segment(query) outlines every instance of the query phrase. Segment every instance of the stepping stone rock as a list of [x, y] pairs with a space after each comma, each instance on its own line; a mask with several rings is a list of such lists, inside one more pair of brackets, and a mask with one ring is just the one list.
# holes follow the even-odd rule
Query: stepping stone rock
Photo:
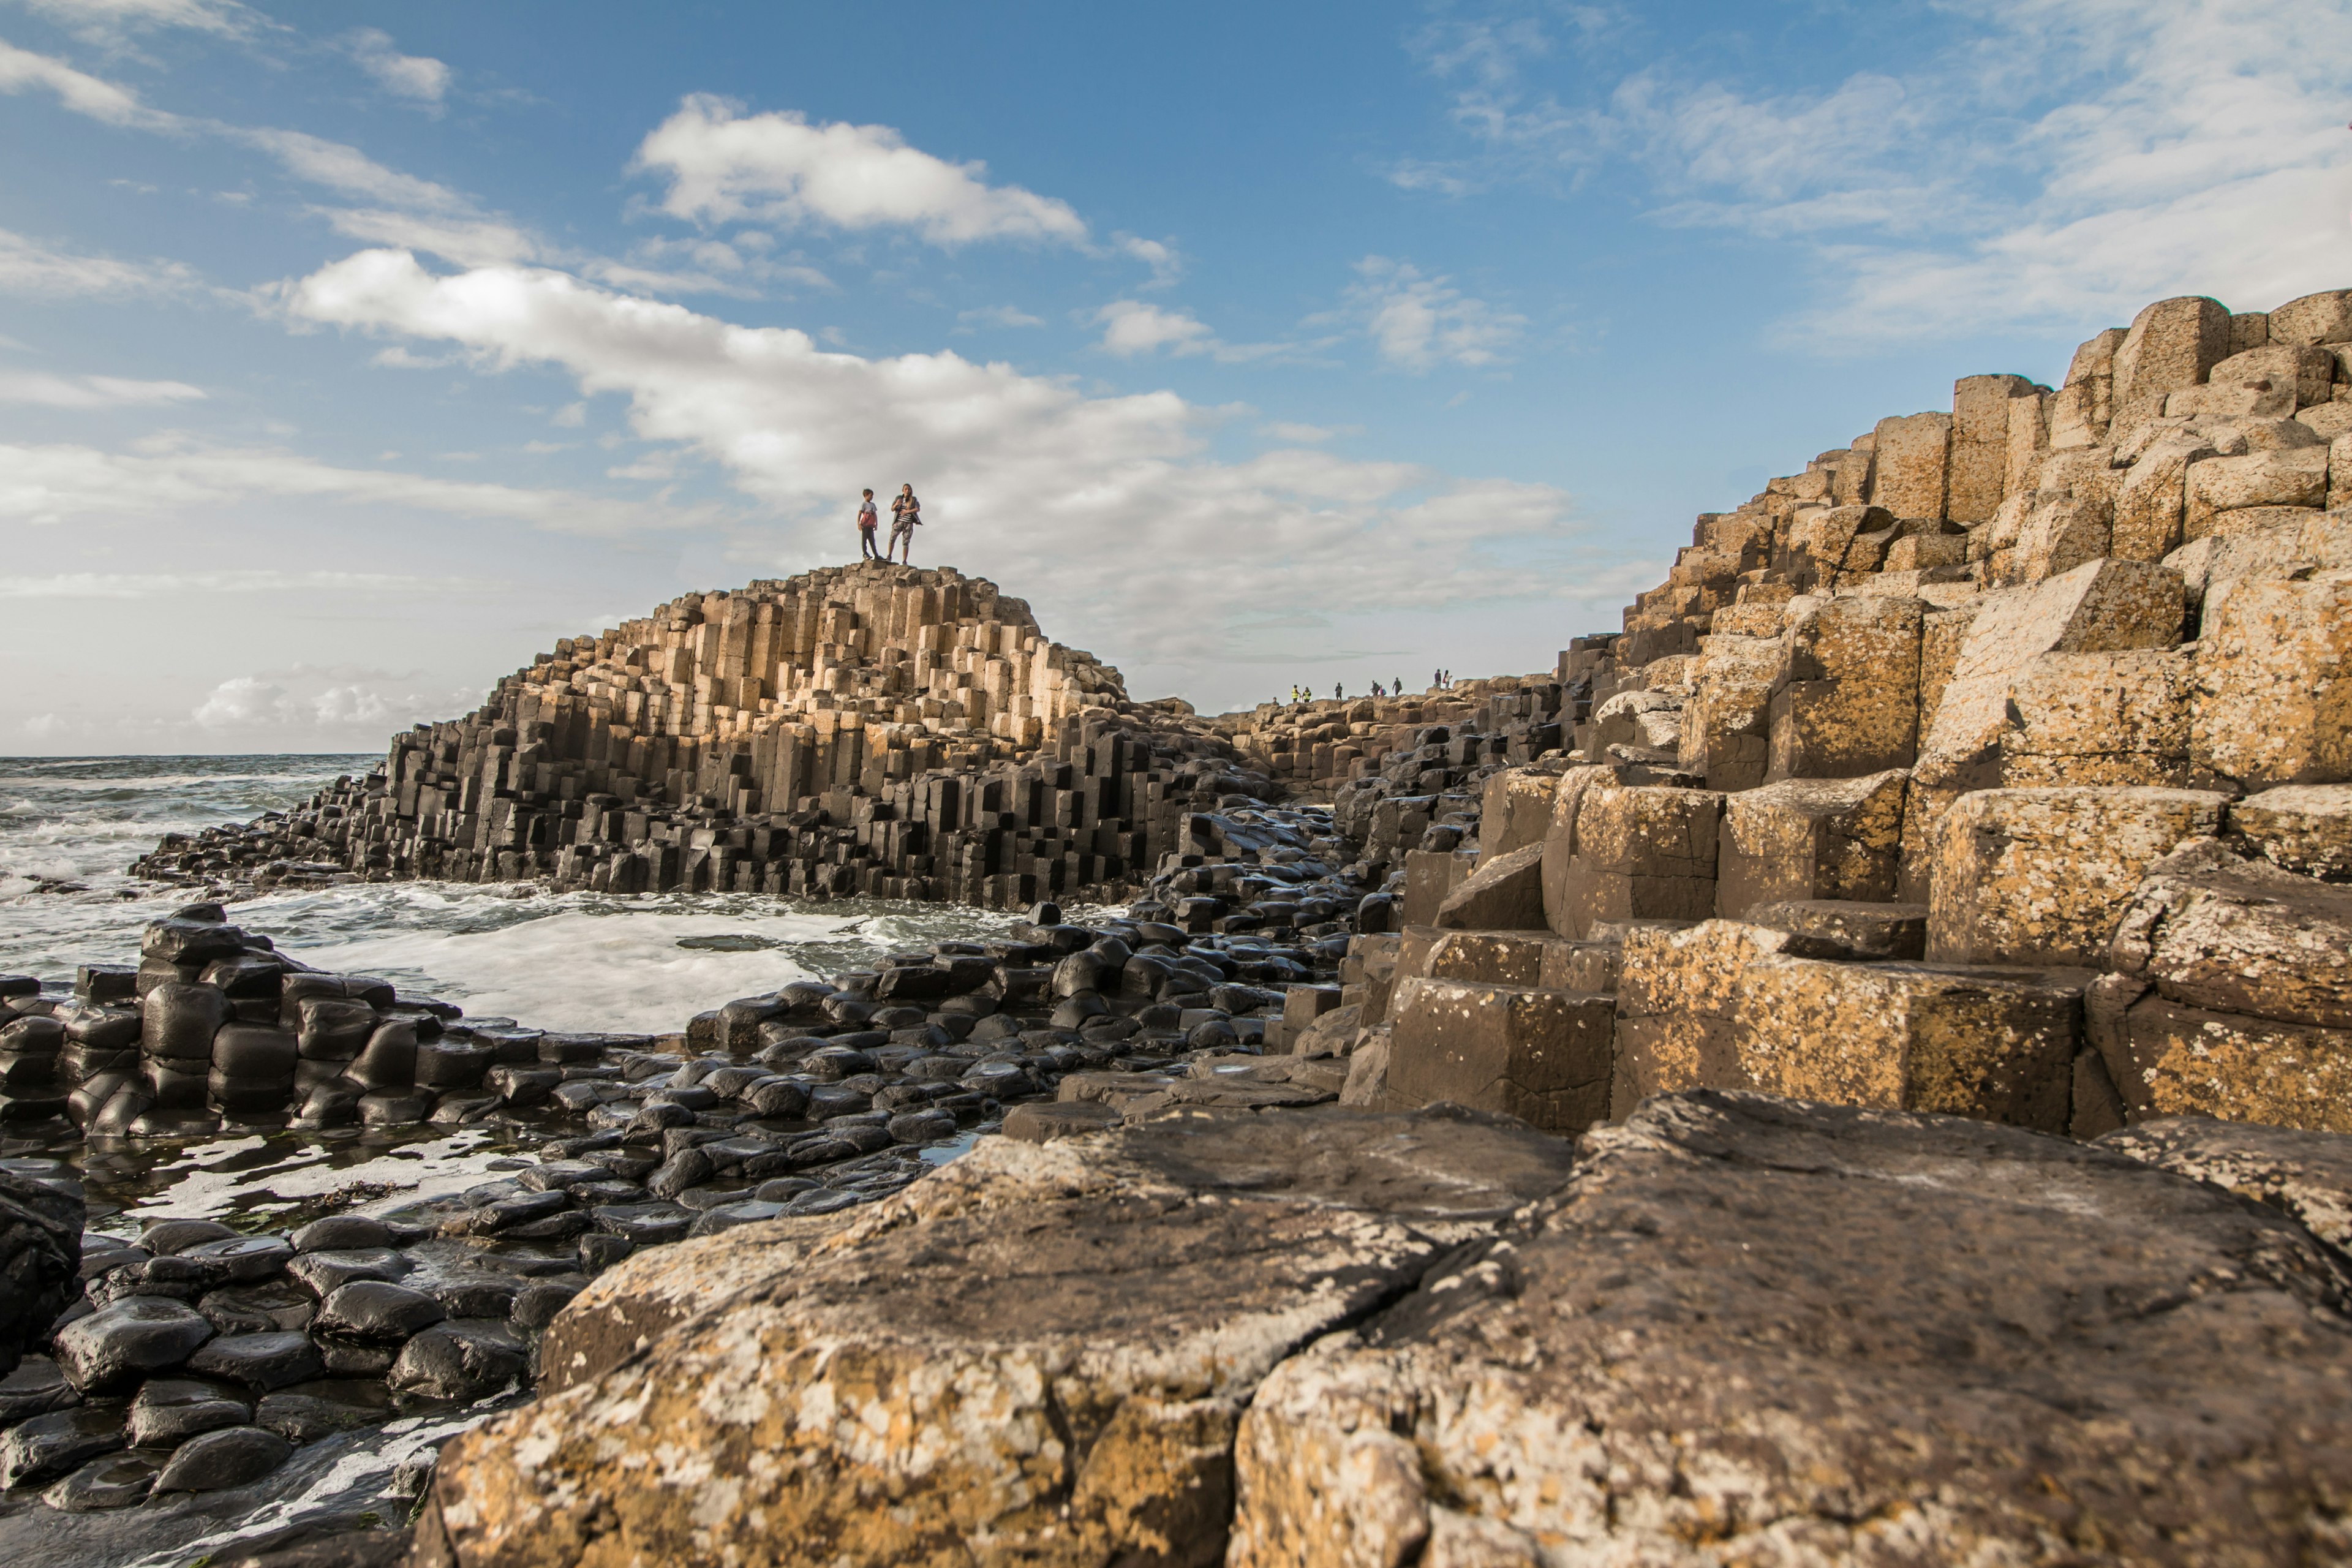
[[0, 1489], [53, 1477], [97, 1457], [129, 1447], [127, 1413], [120, 1407], [77, 1407], [30, 1417], [0, 1435]]
[[92, 1511], [133, 1506], [149, 1497], [153, 1481], [172, 1457], [168, 1447], [134, 1447], [89, 1461], [43, 1492], [43, 1501], [66, 1513]]
[[701, 1212], [689, 1229], [689, 1235], [695, 1237], [709, 1236], [742, 1225], [775, 1218], [784, 1212], [784, 1205], [751, 1199], [717, 1205]]
[[301, 1383], [262, 1395], [254, 1416], [254, 1423], [299, 1445], [337, 1433], [387, 1421], [396, 1414], [389, 1389], [378, 1379], [330, 1379]]
[[955, 1136], [959, 1129], [953, 1116], [944, 1112], [926, 1110], [906, 1112], [891, 1118], [887, 1126], [887, 1134], [897, 1144], [919, 1145], [943, 1142]]
[[204, 1243], [239, 1239], [238, 1233], [217, 1222], [195, 1219], [168, 1219], [155, 1222], [146, 1226], [140, 1238], [140, 1245], [154, 1255], [173, 1255]]
[[320, 1352], [309, 1335], [299, 1331], [281, 1331], [219, 1337], [212, 1341], [189, 1359], [189, 1370], [203, 1375], [230, 1380], [263, 1391], [316, 1377], [324, 1369]]
[[177, 1367], [215, 1334], [211, 1325], [188, 1303], [170, 1298], [131, 1297], [120, 1300], [70, 1324], [55, 1337], [58, 1362], [68, 1381], [83, 1394], [115, 1392], [133, 1385], [148, 1374]]
[[28, 1417], [76, 1405], [79, 1398], [54, 1360], [46, 1356], [31, 1355], [24, 1357], [15, 1371], [0, 1382], [0, 1427], [11, 1426]]
[[405, 1256], [388, 1247], [373, 1247], [362, 1248], [307, 1251], [299, 1254], [289, 1266], [288, 1272], [321, 1300], [344, 1284], [361, 1280], [389, 1281], [398, 1279], [413, 1270], [414, 1265]]
[[529, 1365], [529, 1352], [508, 1334], [503, 1326], [474, 1321], [457, 1321], [436, 1325], [419, 1333], [404, 1347], [387, 1379], [393, 1390], [430, 1399], [467, 1404], [495, 1393], [523, 1376]]
[[592, 1219], [598, 1229], [638, 1246], [651, 1246], [676, 1240], [685, 1237], [695, 1217], [693, 1212], [678, 1205], [666, 1202], [627, 1205], [610, 1205], [592, 1211]]
[[305, 1329], [316, 1312], [316, 1301], [291, 1279], [280, 1279], [263, 1284], [226, 1287], [205, 1294], [194, 1303], [220, 1335], [261, 1333]]
[[285, 1240], [275, 1237], [237, 1237], [200, 1243], [179, 1250], [178, 1257], [221, 1267], [229, 1281], [241, 1284], [263, 1281], [282, 1272], [295, 1256], [293, 1247]]
[[509, 1311], [509, 1320], [519, 1327], [534, 1331], [545, 1329], [561, 1310], [579, 1293], [581, 1287], [565, 1283], [543, 1282], [530, 1286], [516, 1294]]
[[387, 1226], [380, 1220], [361, 1215], [336, 1215], [324, 1217], [296, 1230], [289, 1238], [296, 1250], [306, 1253], [388, 1248], [395, 1239]]
[[130, 1408], [130, 1435], [134, 1447], [170, 1448], [203, 1432], [247, 1423], [253, 1417], [250, 1402], [221, 1384], [197, 1379], [152, 1379], [142, 1385]]
[[314, 1325], [318, 1331], [367, 1342], [398, 1343], [447, 1315], [441, 1303], [426, 1293], [397, 1284], [375, 1280], [359, 1280], [339, 1287], [323, 1300]]
[[278, 1468], [292, 1453], [292, 1446], [280, 1435], [257, 1426], [236, 1426], [206, 1433], [182, 1444], [153, 1482], [153, 1491], [159, 1494], [178, 1491], [200, 1492], [225, 1489], [261, 1479]]

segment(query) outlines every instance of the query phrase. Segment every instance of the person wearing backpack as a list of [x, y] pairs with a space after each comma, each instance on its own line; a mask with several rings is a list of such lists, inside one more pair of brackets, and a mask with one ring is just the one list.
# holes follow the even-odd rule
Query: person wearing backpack
[[921, 525], [919, 501], [908, 483], [902, 485], [902, 491], [893, 501], [893, 528], [883, 557], [887, 562], [895, 552], [900, 552], [900, 542], [905, 542], [902, 556], [903, 563], [911, 566], [911, 542], [914, 529]]

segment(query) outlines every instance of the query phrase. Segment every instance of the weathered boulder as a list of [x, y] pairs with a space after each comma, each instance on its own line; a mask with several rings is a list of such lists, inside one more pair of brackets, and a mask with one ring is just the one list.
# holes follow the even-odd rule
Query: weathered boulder
[[1506, 1237], [1457, 1260], [1376, 1319], [1292, 1356], [1260, 1386], [1238, 1433], [1233, 1564], [1911, 1562], [2294, 1562], [2340, 1555], [2348, 1544], [2338, 1500], [2352, 1485], [2352, 1333], [2343, 1265], [2289, 1220], [2116, 1153], [2032, 1133], [1937, 1118], [1802, 1106], [1747, 1095], [1699, 1094], [1651, 1103], [1624, 1126], [1591, 1132], [1576, 1182]]
[[1454, 980], [1410, 979], [1402, 983], [1395, 997], [1386, 1085], [1391, 1104], [1406, 1108], [1443, 1101], [1512, 1115], [1551, 1131], [1578, 1131], [1609, 1114], [1615, 1005], [1608, 995]]
[[1895, 890], [1907, 773], [1893, 770], [1850, 779], [1790, 779], [1724, 796], [1715, 912], [1735, 919], [1755, 905], [1785, 900], [1839, 900], [1876, 902], [1891, 900]]
[[2255, 854], [2285, 869], [2331, 880], [2352, 880], [2352, 784], [2283, 785], [2238, 801], [2231, 810], [2231, 828]]
[[2352, 1250], [2352, 1139], [2341, 1134], [2219, 1121], [2201, 1117], [2149, 1121], [2099, 1139], [2101, 1145], [2276, 1208], [2339, 1250]]
[[1960, 795], [1934, 828], [1927, 955], [1935, 962], [2077, 965], [2099, 964], [2144, 874], [2185, 840], [2220, 833], [2229, 798], [2218, 793], [2145, 787], [1981, 790]]
[[1558, 878], [1545, 877], [1545, 912], [1553, 931], [1581, 939], [1597, 921], [1633, 919], [1700, 920], [1712, 914], [1715, 902], [1719, 826], [1725, 796], [1717, 792], [1651, 786], [1625, 786], [1590, 778], [1576, 781], [1571, 850], [1561, 858], [1548, 838], [1543, 863], [1549, 874], [1557, 863]]
[[1230, 1506], [1231, 1435], [1256, 1381], [1297, 1345], [1379, 1306], [1447, 1252], [1567, 1177], [1570, 1145], [1524, 1128], [1460, 1112], [1384, 1118], [1329, 1108], [1269, 1116], [1207, 1111], [1044, 1145], [995, 1139], [814, 1246], [770, 1247], [773, 1226], [748, 1225], [697, 1244], [703, 1260], [748, 1253], [762, 1263], [616, 1368], [477, 1428], [444, 1449], [420, 1540], [470, 1567], [603, 1560], [684, 1561], [774, 1555], [782, 1541], [800, 1560], [886, 1563], [1044, 1554], [1060, 1562], [1208, 1563], [1220, 1560]]
[[1445, 929], [1546, 930], [1542, 881], [1543, 844], [1536, 841], [1498, 857], [1483, 857], [1476, 869], [1440, 902], [1432, 923]]
[[1796, 618], [1786, 637], [1784, 664], [1769, 700], [1769, 778], [1850, 778], [1911, 765], [1918, 741], [1919, 668], [1924, 607], [1918, 600], [1890, 595], [1842, 595], [1820, 602]]
[[1628, 935], [1617, 991], [1616, 1072], [1612, 1113], [1622, 1117], [1647, 1095], [1696, 1089], [1751, 1089], [1834, 1103], [1963, 1115], [2059, 1132], [2070, 1125], [2073, 1066], [2080, 1041], [2081, 975], [1949, 964], [1844, 962], [1834, 942], [1739, 922], [1714, 921], [1683, 931], [1636, 931]]
[[2205, 623], [2197, 661], [2200, 689], [2192, 721], [2191, 745], [2194, 763], [2251, 789], [2352, 780], [2352, 581], [2242, 581]]
[[2191, 1006], [2336, 1029], [2352, 1029], [2352, 889], [2300, 877], [2263, 861], [2242, 859], [2219, 841], [2200, 838], [2154, 864], [2132, 897], [2115, 934], [2108, 958], [2116, 972], [2146, 978], [2168, 999]]
[[85, 1206], [80, 1196], [12, 1172], [0, 1171], [0, 1378], [14, 1372], [24, 1351], [39, 1341], [78, 1292]]

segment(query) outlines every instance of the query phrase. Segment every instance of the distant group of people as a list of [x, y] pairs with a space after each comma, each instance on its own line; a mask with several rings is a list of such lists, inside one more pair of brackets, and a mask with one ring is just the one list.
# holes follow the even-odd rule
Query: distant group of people
[[914, 529], [921, 525], [920, 503], [908, 482], [891, 503], [893, 521], [887, 543], [877, 556], [875, 546], [880, 520], [873, 489], [866, 489], [856, 516], [863, 558], [888, 562], [898, 553], [904, 563], [911, 565], [911, 543]]
[[[1379, 681], [1371, 682], [1370, 694], [1375, 699], [1403, 695], [1403, 678], [1398, 678], [1392, 686], [1385, 687]], [[1290, 688], [1289, 701], [1290, 706], [1298, 706], [1316, 700], [1310, 689], [1297, 685]], [[1344, 683], [1335, 682], [1332, 695], [1333, 700], [1344, 700]]]

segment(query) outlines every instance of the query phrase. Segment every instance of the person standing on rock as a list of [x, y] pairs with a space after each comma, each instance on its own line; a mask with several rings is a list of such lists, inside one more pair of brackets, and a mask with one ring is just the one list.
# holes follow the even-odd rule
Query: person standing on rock
[[[895, 553], [902, 553], [903, 563], [911, 566], [911, 544], [914, 529], [921, 525], [919, 501], [908, 483], [902, 485], [901, 494], [893, 500], [893, 528], [884, 556], [887, 562]], [[904, 551], [899, 549], [904, 540]]]
[[863, 490], [863, 499], [856, 515], [856, 524], [860, 534], [861, 560], [882, 559], [875, 548], [878, 525], [878, 515], [872, 489]]
[[1335, 682], [1334, 696], [1334, 700], [1343, 700], [1343, 684]]

